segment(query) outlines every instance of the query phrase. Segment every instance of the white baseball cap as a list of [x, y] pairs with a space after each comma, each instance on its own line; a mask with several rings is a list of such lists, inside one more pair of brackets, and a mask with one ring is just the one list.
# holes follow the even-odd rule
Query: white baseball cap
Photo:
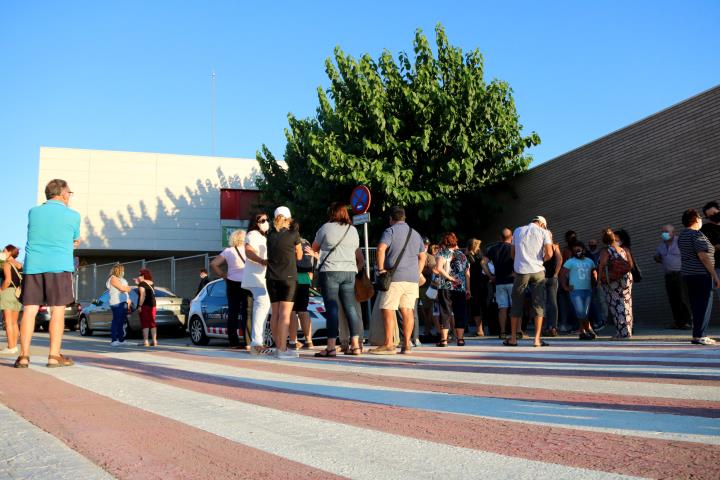
[[532, 221], [533, 222], [538, 222], [547, 227], [547, 220], [542, 216], [535, 216]]
[[284, 206], [280, 206], [275, 209], [274, 213], [274, 217], [281, 215], [286, 218], [292, 218], [291, 213], [288, 207]]

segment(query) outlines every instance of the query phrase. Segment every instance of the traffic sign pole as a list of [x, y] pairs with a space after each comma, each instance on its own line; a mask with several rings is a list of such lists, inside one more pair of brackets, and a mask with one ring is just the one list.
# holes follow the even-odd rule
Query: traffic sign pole
[[[369, 189], [365, 186], [358, 186], [352, 191], [350, 201], [353, 212], [357, 215], [364, 215], [369, 209], [371, 201], [371, 194]], [[369, 213], [367, 213], [368, 218], [363, 221], [364, 238], [365, 260], [365, 267], [367, 278], [370, 279], [369, 237], [368, 227], [369, 219]], [[366, 305], [368, 320], [368, 325], [371, 321], [372, 314], [370, 301], [366, 301]]]

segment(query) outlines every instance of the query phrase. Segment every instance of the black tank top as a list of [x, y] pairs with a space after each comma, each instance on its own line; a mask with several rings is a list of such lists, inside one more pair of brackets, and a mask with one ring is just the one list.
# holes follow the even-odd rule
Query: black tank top
[[137, 287], [145, 289], [145, 296], [143, 304], [140, 306], [145, 306], [154, 307], [156, 306], [156, 302], [154, 290], [154, 287], [147, 283], [148, 282], [142, 281]]
[[[10, 266], [11, 278], [11, 286], [20, 287], [21, 285], [21, 278], [17, 271], [16, 270], [11, 264]], [[20, 267], [19, 271], [22, 271], [22, 267]]]
[[544, 262], [545, 273], [545, 277], [547, 278], [551, 278], [554, 276], [557, 263], [556, 257], [554, 253], [554, 251], [552, 257], [548, 260]]

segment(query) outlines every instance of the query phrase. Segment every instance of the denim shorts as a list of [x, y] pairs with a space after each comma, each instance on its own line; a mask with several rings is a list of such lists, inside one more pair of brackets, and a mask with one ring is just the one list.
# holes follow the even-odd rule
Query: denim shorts
[[509, 308], [512, 303], [512, 294], [513, 284], [500, 284], [496, 285], [496, 289], [495, 298], [498, 308]]

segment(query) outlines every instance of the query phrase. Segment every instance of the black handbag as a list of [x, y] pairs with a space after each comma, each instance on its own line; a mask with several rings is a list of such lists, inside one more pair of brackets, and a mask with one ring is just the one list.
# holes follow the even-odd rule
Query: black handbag
[[394, 266], [390, 269], [382, 273], [377, 274], [376, 279], [376, 284], [375, 289], [381, 291], [388, 291], [392, 282], [392, 278], [405, 252], [408, 243], [411, 236], [413, 232], [412, 228], [408, 226], [409, 228], [408, 234], [402, 249], [396, 261]]

